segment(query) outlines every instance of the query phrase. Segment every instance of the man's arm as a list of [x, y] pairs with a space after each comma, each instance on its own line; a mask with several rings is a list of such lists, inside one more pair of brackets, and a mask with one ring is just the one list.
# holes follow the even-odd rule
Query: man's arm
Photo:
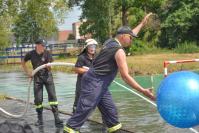
[[84, 67], [75, 67], [75, 72], [79, 74], [83, 74], [87, 72], [89, 68], [88, 69]]
[[152, 14], [153, 13], [150, 13], [146, 15], [141, 22], [141, 23], [136, 26], [132, 31], [135, 35], [137, 35], [145, 24], [146, 24], [148, 19]]
[[[54, 60], [51, 52], [46, 50], [44, 53], [45, 54], [47, 54], [47, 63], [52, 63]], [[49, 70], [47, 71], [51, 71], [51, 66], [50, 66], [45, 67]]]
[[21, 63], [23, 68], [23, 69], [27, 75], [28, 77], [32, 78], [32, 73], [29, 71], [25, 61], [24, 62], [24, 58]]
[[126, 61], [126, 56], [124, 50], [120, 49], [116, 52], [115, 57], [116, 61], [121, 75], [122, 79], [129, 85], [133, 88], [142, 93], [146, 96], [153, 100], [155, 99], [155, 98], [151, 90], [149, 89], [145, 89], [137, 83], [134, 79], [134, 78], [131, 77], [128, 72], [128, 67]]
[[84, 60], [86, 59], [82, 58], [85, 56], [78, 56], [78, 58], [75, 65], [75, 69], [74, 69], [77, 74], [82, 74], [86, 73], [89, 69], [90, 68], [84, 65], [86, 64]]

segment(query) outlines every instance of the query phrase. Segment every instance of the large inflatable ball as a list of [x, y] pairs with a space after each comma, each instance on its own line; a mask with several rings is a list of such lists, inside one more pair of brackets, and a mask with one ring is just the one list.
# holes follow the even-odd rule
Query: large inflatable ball
[[199, 75], [193, 72], [187, 71], [179, 71], [181, 72], [176, 72], [172, 73], [163, 80], [160, 85], [157, 91], [157, 107], [160, 114], [165, 121], [172, 125], [176, 127], [183, 128], [189, 128], [195, 126], [199, 124]]

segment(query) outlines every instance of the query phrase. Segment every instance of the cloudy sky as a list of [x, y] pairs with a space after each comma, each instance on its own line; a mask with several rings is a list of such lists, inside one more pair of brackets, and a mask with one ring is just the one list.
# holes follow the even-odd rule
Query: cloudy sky
[[80, 20], [78, 20], [81, 14], [81, 11], [79, 7], [75, 7], [69, 12], [68, 13], [66, 16], [65, 21], [63, 24], [58, 25], [59, 30], [72, 30], [72, 23], [79, 21]]

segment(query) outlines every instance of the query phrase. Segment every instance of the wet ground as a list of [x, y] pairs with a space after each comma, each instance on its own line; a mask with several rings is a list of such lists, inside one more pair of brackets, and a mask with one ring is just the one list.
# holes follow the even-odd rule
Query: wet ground
[[[2, 123], [6, 121], [13, 123], [17, 123], [21, 125], [25, 125], [26, 124], [30, 125], [34, 133], [63, 133], [63, 128], [56, 128], [54, 124], [54, 120], [52, 112], [47, 108], [48, 109], [44, 109], [43, 115], [44, 119], [44, 126], [39, 126], [41, 127], [35, 126], [35, 122], [37, 121], [37, 116], [35, 111], [33, 105], [30, 104], [30, 106], [26, 115], [22, 118], [16, 119], [12, 118], [8, 118], [0, 114], [0, 123]], [[1, 104], [1, 108], [4, 108], [6, 111], [11, 112], [13, 113], [11, 114], [18, 114], [22, 112], [24, 108], [24, 103], [18, 102], [20, 101], [10, 100], [4, 100], [0, 102]], [[106, 133], [106, 131], [102, 124], [98, 123], [99, 122], [91, 121], [90, 120], [86, 122], [81, 129], [81, 132], [84, 133]], [[70, 115], [65, 115], [67, 114], [60, 113], [60, 118], [66, 122], [67, 119], [70, 118]], [[125, 133], [129, 133], [131, 132], [125, 131], [123, 132]]]
[[[136, 133], [194, 133], [188, 129], [182, 129], [174, 127], [165, 122], [161, 117], [158, 112], [156, 108], [145, 101], [139, 97], [138, 97], [114, 83], [110, 87], [111, 93], [118, 110], [119, 120], [123, 124], [123, 128]], [[72, 107], [75, 95], [76, 74], [69, 74], [58, 72], [54, 72], [54, 81], [55, 83], [57, 96], [59, 104], [59, 109], [68, 113], [72, 113]], [[0, 94], [15, 97], [19, 99], [26, 100], [27, 96], [28, 80], [24, 73], [16, 72], [12, 72], [8, 73], [6, 72], [0, 74]], [[43, 133], [57, 133], [62, 132], [63, 129], [55, 129], [53, 115], [50, 110], [45, 110], [44, 118], [45, 120], [43, 131]], [[16, 101], [0, 101], [0, 107], [6, 108], [10, 112], [19, 114], [24, 108], [24, 104]], [[103, 126], [95, 122], [86, 122], [83, 126], [81, 130], [82, 133], [103, 133]], [[21, 118], [20, 121], [28, 122], [32, 127], [36, 133], [42, 132], [39, 128], [34, 126], [34, 124], [36, 121], [36, 114], [35, 110], [32, 105], [27, 114], [22, 120]], [[139, 83], [145, 87], [151, 87], [152, 85], [150, 77], [142, 76], [134, 77]], [[95, 121], [101, 122], [101, 116], [97, 108], [89, 118]], [[157, 87], [163, 77], [158, 75], [154, 76], [154, 80], [153, 84], [154, 88], [158, 88]], [[48, 99], [45, 88], [44, 90], [44, 100], [43, 104], [48, 106]], [[67, 115], [61, 114], [61, 118], [65, 121], [71, 116]], [[127, 86], [121, 79], [117, 78], [115, 80], [121, 84]], [[0, 123], [6, 119], [0, 114]], [[33, 102], [34, 100], [32, 92], [30, 101]], [[199, 131], [199, 126], [193, 127]]]

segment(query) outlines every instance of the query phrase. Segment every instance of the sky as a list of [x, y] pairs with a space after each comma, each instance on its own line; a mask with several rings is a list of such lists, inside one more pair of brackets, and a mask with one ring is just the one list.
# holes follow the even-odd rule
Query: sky
[[62, 24], [58, 25], [59, 30], [72, 30], [72, 23], [80, 21], [79, 20], [79, 18], [81, 14], [81, 9], [78, 7], [74, 7], [71, 11], [67, 13], [65, 20], [66, 21]]

